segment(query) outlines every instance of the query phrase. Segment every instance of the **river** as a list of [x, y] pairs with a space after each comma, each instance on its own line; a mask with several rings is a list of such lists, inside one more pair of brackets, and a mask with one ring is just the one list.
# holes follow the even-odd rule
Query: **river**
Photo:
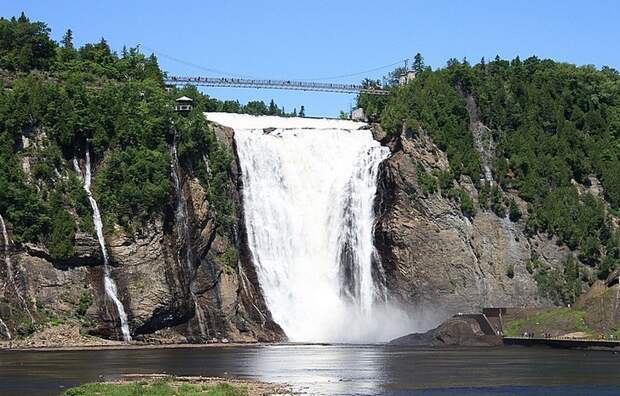
[[0, 351], [0, 396], [58, 395], [66, 387], [103, 378], [112, 379], [122, 374], [143, 373], [166, 373], [178, 375], [192, 375], [234, 377], [290, 384], [294, 389], [308, 394], [323, 395], [452, 395], [456, 394], [477, 395], [620, 395], [620, 354], [598, 351], [578, 351], [515, 347], [493, 348], [453, 348], [449, 349], [346, 345], [272, 345], [268, 346], [235, 346], [192, 348], [44, 352], [34, 351]]

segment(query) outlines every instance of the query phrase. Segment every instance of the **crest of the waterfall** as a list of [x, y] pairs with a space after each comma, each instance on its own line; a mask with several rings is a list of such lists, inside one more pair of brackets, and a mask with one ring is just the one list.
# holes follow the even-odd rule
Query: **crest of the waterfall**
[[76, 158], [73, 161], [74, 167], [78, 175], [83, 182], [83, 186], [93, 211], [93, 220], [97, 236], [100, 246], [104, 261], [103, 269], [104, 271], [104, 290], [107, 296], [115, 305], [121, 324], [121, 332], [125, 341], [131, 341], [131, 337], [128, 322], [128, 318], [124, 307], [118, 296], [118, 292], [116, 284], [111, 275], [111, 271], [109, 265], [109, 258], [103, 232], [103, 226], [100, 212], [96, 201], [91, 191], [91, 184], [92, 176], [90, 155], [90, 151], [87, 146], [85, 152], [86, 161], [84, 174], [83, 176]]
[[243, 185], [243, 201], [248, 243], [266, 301], [274, 319], [292, 341], [321, 342], [380, 342], [402, 333], [386, 324], [386, 317], [392, 309], [386, 300], [383, 273], [373, 245], [374, 205], [379, 164], [389, 155], [389, 150], [374, 140], [369, 130], [359, 129], [366, 124], [349, 121], [298, 118], [264, 117], [219, 113], [206, 113], [207, 119], [234, 129], [237, 154], [240, 162]]

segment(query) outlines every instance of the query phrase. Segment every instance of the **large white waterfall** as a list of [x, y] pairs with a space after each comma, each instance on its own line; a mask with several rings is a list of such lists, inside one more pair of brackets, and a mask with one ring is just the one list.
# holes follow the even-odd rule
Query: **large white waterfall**
[[89, 150], [87, 146], [85, 157], [86, 155], [85, 173], [83, 177], [76, 159], [74, 159], [74, 167], [83, 182], [83, 187], [86, 192], [93, 211], [93, 220], [97, 236], [100, 246], [104, 261], [103, 269], [104, 273], [104, 288], [106, 296], [113, 302], [117, 310], [118, 315], [121, 322], [121, 330], [124, 341], [130, 341], [131, 337], [128, 322], [128, 318], [126, 312], [122, 303], [118, 297], [117, 285], [111, 276], [111, 272], [109, 264], [109, 258], [105, 242], [103, 231], [103, 226], [99, 209], [96, 201], [91, 192], [91, 163]]
[[390, 152], [373, 139], [370, 131], [361, 129], [363, 123], [336, 120], [274, 117], [216, 113], [206, 113], [207, 119], [235, 129], [235, 142], [242, 173], [244, 214], [249, 246], [264, 296], [275, 321], [281, 326], [291, 341], [312, 342], [381, 342], [403, 332], [386, 322], [391, 310], [386, 299], [383, 271], [373, 245], [374, 205], [378, 167]]

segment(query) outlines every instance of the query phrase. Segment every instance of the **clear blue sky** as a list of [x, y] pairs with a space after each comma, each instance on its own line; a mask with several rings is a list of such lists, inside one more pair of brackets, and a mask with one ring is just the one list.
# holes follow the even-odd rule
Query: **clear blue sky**
[[[92, 0], [21, 0], [0, 2], [0, 14], [8, 18], [24, 10], [30, 18], [47, 22], [58, 41], [67, 28], [73, 29], [76, 44], [98, 41], [103, 35], [115, 50], [137, 45], [158, 51], [161, 67], [172, 74], [190, 74], [209, 75], [206, 71], [167, 59], [164, 54], [204, 67], [241, 75], [272, 79], [308, 79], [350, 74], [389, 64], [421, 52], [427, 63], [434, 67], [443, 66], [449, 57], [466, 58], [476, 62], [483, 56], [509, 58], [519, 55], [523, 58], [531, 55], [579, 64], [607, 65], [620, 70], [620, 0], [578, 1], [566, 0], [458, 1], [438, 0], [418, 1], [394, 0], [320, 1], [286, 0], [263, 1], [193, 0], [168, 1]], [[269, 101], [272, 97], [289, 110], [304, 104], [309, 115], [337, 115], [340, 109], [347, 110], [356, 98], [352, 95], [239, 89], [213, 88], [205, 92], [220, 99], [237, 99], [243, 102], [254, 99]], [[334, 82], [357, 82], [364, 77], [379, 78], [390, 70], [385, 69], [363, 76], [330, 80]]]

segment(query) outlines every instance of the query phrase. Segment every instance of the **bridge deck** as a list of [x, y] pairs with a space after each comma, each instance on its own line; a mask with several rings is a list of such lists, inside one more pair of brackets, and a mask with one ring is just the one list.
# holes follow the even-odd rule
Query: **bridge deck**
[[268, 80], [229, 78], [195, 77], [181, 76], [170, 76], [165, 78], [165, 83], [171, 85], [190, 85], [213, 87], [257, 88], [262, 89], [277, 89], [344, 93], [365, 93], [375, 95], [387, 95], [389, 91], [382, 89], [365, 88], [363, 85], [353, 84], [323, 83], [286, 80]]

